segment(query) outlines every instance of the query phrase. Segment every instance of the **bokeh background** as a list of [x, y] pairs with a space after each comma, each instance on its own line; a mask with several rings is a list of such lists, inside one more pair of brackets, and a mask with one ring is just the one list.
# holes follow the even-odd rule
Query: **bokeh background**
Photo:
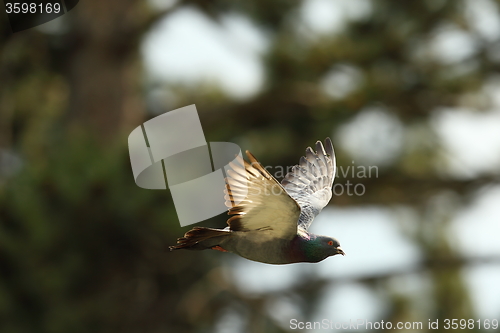
[[[290, 320], [343, 322], [351, 320], [418, 321], [453, 319], [500, 319], [500, 2], [492, 0], [448, 0], [402, 1], [395, 0], [213, 1], [110, 0], [81, 2], [70, 13], [36, 28], [11, 35], [3, 13], [0, 35], [0, 333], [63, 332], [289, 332]], [[190, 227], [180, 228], [169, 191], [144, 190], [135, 185], [128, 155], [127, 136], [137, 125], [162, 113], [196, 103], [207, 141], [229, 141], [253, 152], [266, 166], [292, 166], [308, 146], [330, 135], [333, 139], [340, 171], [336, 183], [358, 185], [358, 194], [336, 194], [311, 228], [314, 232], [339, 237], [347, 256], [330, 258], [320, 263], [274, 266], [251, 262], [220, 251], [168, 252], [168, 247]], [[224, 227], [226, 216], [222, 214], [198, 225]], [[366, 178], [356, 172], [372, 165], [378, 172]]]

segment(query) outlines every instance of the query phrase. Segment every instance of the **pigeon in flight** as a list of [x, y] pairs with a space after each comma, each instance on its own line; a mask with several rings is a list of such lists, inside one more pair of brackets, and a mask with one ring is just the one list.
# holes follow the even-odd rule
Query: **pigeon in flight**
[[308, 146], [306, 153], [284, 178], [280, 184], [257, 160], [250, 152], [246, 151], [250, 163], [240, 157], [230, 164], [231, 170], [227, 171], [225, 198], [229, 217], [226, 229], [219, 229], [196, 227], [185, 233], [184, 237], [178, 239], [176, 245], [170, 246], [170, 250], [181, 249], [203, 250], [210, 249], [237, 254], [247, 259], [268, 264], [285, 264], [303, 262], [319, 262], [330, 256], [338, 254], [346, 255], [335, 238], [313, 234], [307, 231], [313, 220], [328, 203], [332, 196], [332, 187], [336, 168], [333, 146], [330, 138], [325, 138], [324, 147], [321, 141], [316, 142], [316, 153]]

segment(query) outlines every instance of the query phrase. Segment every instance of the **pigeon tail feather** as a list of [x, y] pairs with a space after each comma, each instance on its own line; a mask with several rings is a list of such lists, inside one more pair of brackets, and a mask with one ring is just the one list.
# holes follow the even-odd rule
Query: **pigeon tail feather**
[[230, 235], [230, 231], [210, 228], [200, 227], [196, 227], [185, 233], [184, 237], [177, 239], [177, 244], [169, 247], [170, 250], [184, 249], [199, 250], [203, 250], [212, 248], [219, 245], [221, 239]]

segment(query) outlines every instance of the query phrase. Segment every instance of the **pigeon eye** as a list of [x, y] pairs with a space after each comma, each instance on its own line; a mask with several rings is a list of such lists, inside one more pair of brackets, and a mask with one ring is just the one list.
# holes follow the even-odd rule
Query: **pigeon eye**
[[328, 245], [332, 246], [333, 245], [333, 241], [330, 241], [329, 240]]

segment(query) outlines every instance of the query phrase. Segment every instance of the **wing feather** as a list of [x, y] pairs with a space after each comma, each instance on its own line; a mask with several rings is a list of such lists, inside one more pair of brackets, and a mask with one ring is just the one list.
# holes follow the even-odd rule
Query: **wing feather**
[[300, 214], [300, 206], [283, 187], [258, 161], [248, 150], [246, 153], [250, 163], [240, 157], [230, 164], [231, 169], [227, 171], [225, 195], [226, 205], [229, 209], [228, 214], [232, 216], [227, 220], [230, 230], [235, 231], [266, 231], [267, 236], [276, 238], [291, 239], [297, 235], [297, 224]]
[[333, 145], [330, 138], [326, 138], [324, 144], [320, 141], [317, 141], [315, 146], [316, 152], [310, 147], [306, 148], [305, 156], [300, 157], [299, 164], [294, 166], [281, 183], [291, 197], [298, 203], [301, 208], [301, 214], [299, 218], [299, 227], [307, 231], [315, 216], [327, 205], [331, 198], [336, 166]]

